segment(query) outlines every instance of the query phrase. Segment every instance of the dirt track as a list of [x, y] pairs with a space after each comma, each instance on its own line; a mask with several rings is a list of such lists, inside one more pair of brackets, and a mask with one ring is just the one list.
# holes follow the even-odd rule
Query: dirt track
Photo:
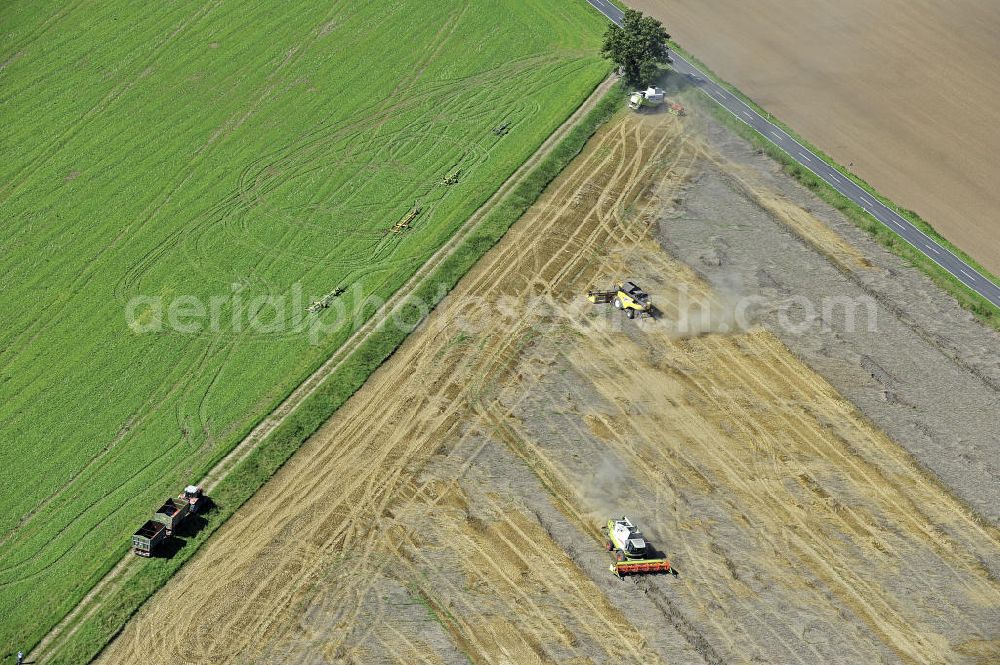
[[[681, 335], [670, 324], [684, 318], [679, 291], [722, 311], [724, 296], [660, 247], [653, 234], [660, 211], [680, 201], [692, 175], [717, 159], [666, 116], [627, 116], [597, 135], [583, 155], [370, 381], [138, 616], [101, 658], [107, 663], [536, 662], [975, 662], [996, 653], [995, 630], [1000, 623], [1000, 589], [993, 571], [1000, 535], [973, 515], [766, 329]], [[609, 574], [598, 527], [609, 515], [629, 513], [672, 558], [681, 575], [621, 582]], [[631, 323], [581, 300], [582, 291], [626, 272], [650, 290], [663, 311], [661, 319]], [[850, 262], [857, 251], [835, 243], [833, 255]]]
[[727, 0], [629, 0], [627, 4], [660, 17], [681, 45], [828, 154], [902, 206], [916, 211], [942, 234], [996, 274], [1000, 273], [1000, 192], [994, 185], [1000, 178], [997, 156], [1000, 148], [1000, 79], [995, 72], [1000, 55], [1000, 3], [977, 0], [938, 2], [931, 0], [829, 0], [805, 2]]
[[[516, 186], [522, 181], [523, 176], [527, 174], [556, 147], [584, 116], [592, 110], [617, 81], [610, 77], [601, 83], [576, 111], [551, 135], [542, 144], [463, 225], [450, 239], [435, 252], [397, 292], [394, 299], [383, 306], [363, 325], [350, 336], [341, 347], [301, 384], [266, 418], [253, 428], [243, 440], [211, 469], [203, 479], [197, 483], [209, 493], [244, 459], [253, 452], [266, 435], [280, 425], [307, 398], [315, 392], [331, 374], [350, 358], [352, 352], [387, 320], [395, 314], [410, 295], [447, 257], [451, 256], [473, 230], [477, 228], [485, 215]], [[114, 592], [119, 585], [126, 583], [137, 562], [133, 557], [128, 556], [121, 561], [41, 640], [29, 657], [35, 660], [48, 656], [72, 636], [79, 626], [78, 619], [91, 615], [99, 609], [106, 595]]]

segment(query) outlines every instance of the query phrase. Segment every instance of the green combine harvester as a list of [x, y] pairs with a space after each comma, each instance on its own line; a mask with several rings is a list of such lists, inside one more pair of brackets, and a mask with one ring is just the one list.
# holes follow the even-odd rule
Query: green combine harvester
[[636, 574], [668, 573], [673, 572], [670, 561], [665, 558], [659, 557], [657, 552], [646, 542], [639, 530], [627, 517], [623, 516], [619, 519], [609, 519], [608, 524], [602, 531], [606, 536], [606, 550], [613, 552], [614, 560], [610, 566], [610, 571], [620, 577]]

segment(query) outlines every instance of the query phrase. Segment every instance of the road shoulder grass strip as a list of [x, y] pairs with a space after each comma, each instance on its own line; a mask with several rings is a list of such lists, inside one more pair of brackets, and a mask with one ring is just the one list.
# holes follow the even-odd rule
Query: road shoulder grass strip
[[[218, 485], [212, 495], [217, 507], [206, 516], [207, 523], [196, 536], [189, 538], [171, 559], [151, 561], [128, 579], [93, 615], [82, 620], [72, 636], [47, 662], [53, 664], [75, 664], [89, 662], [116, 636], [135, 613], [200, 547], [220, 527], [298, 450], [300, 446], [354, 394], [374, 371], [395, 352], [408, 335], [405, 331], [392, 326], [381, 328], [358, 346], [347, 363], [331, 374], [320, 388], [310, 396]], [[461, 246], [451, 255], [416, 289], [411, 300], [436, 306], [480, 258], [493, 247], [538, 198], [546, 188], [583, 148], [591, 136], [621, 108], [621, 91], [616, 84], [598, 103], [493, 209], [489, 211]]]

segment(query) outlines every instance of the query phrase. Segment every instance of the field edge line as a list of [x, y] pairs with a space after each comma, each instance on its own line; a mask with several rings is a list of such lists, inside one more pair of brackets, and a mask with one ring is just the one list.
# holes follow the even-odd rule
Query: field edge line
[[[100, 654], [138, 610], [182, 567], [221, 526], [274, 475], [304, 442], [349, 399], [407, 338], [408, 332], [380, 327], [399, 307], [386, 305], [345, 341], [340, 347], [206, 474], [218, 508], [208, 515], [208, 524], [162, 567], [143, 567], [129, 577], [130, 557], [123, 558], [31, 649], [27, 660], [51, 663], [88, 663]], [[407, 296], [417, 296], [432, 304], [428, 315], [475, 263], [493, 247], [582, 149], [588, 140], [623, 105], [614, 76], [601, 80], [579, 106], [394, 295], [390, 303], [405, 302]], [[112, 601], [97, 599], [98, 591], [117, 582], [124, 578]]]

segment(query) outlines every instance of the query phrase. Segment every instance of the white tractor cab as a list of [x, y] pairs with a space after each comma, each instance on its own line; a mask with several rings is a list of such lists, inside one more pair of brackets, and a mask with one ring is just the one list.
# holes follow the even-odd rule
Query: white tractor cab
[[637, 111], [643, 107], [656, 106], [664, 103], [665, 93], [662, 89], [655, 87], [651, 87], [646, 90], [633, 92], [629, 97], [628, 105], [630, 109]]
[[190, 507], [190, 513], [197, 513], [199, 508], [199, 503], [203, 495], [203, 491], [199, 486], [189, 485], [184, 490], [179, 498], [188, 502]]

